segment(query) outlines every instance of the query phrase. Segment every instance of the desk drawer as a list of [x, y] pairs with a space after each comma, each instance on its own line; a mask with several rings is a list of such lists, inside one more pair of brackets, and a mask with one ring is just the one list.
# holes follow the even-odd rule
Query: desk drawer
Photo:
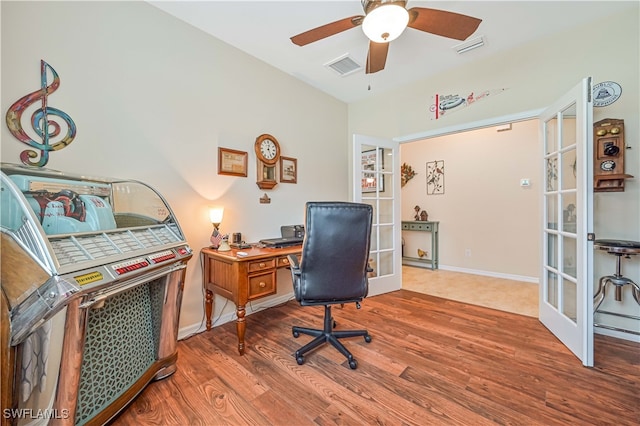
[[251, 300], [259, 298], [276, 293], [276, 274], [275, 270], [268, 273], [252, 276], [249, 277], [249, 292], [248, 299]]
[[290, 262], [289, 261], [288, 256], [282, 256], [277, 258], [277, 267], [279, 268], [288, 267], [290, 266]]
[[267, 259], [256, 261], [250, 262], [248, 266], [248, 269], [249, 273], [256, 272], [263, 270], [265, 270], [272, 269], [276, 267], [276, 259], [272, 258], [271, 259]]
[[432, 231], [432, 224], [424, 223], [402, 223], [402, 228], [403, 230], [424, 231]]

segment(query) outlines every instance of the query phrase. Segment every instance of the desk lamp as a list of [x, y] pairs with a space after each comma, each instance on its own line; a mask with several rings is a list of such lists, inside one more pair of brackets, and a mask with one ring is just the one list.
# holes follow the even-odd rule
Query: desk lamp
[[220, 224], [222, 221], [224, 209], [225, 208], [219, 207], [217, 208], [211, 208], [209, 213], [210, 215], [210, 220], [213, 226], [213, 232], [211, 237], [211, 241], [213, 245], [213, 248], [217, 248], [218, 251], [230, 251], [231, 249], [228, 243], [228, 235], [222, 235], [219, 231]]

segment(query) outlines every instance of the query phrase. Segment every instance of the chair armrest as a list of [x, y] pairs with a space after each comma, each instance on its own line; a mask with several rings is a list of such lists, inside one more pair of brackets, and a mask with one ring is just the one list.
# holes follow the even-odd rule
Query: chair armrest
[[291, 267], [292, 274], [296, 275], [300, 275], [300, 267], [299, 260], [297, 255], [288, 255], [287, 257], [289, 261], [290, 269]]

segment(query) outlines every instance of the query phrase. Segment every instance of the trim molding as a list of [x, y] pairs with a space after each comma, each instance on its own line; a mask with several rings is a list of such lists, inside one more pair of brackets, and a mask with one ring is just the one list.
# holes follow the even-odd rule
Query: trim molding
[[536, 119], [545, 109], [536, 109], [513, 114], [466, 123], [436, 129], [393, 138], [394, 142], [405, 143], [426, 139], [467, 131], [521, 121]]
[[531, 283], [538, 285], [539, 283], [539, 277], [532, 277], [510, 274], [508, 274], [490, 271], [478, 270], [463, 268], [452, 266], [440, 265], [439, 268], [440, 269], [456, 272], [466, 273], [471, 274], [512, 280], [524, 282]]
[[[286, 303], [289, 301], [294, 299], [294, 292], [286, 294], [255, 303], [248, 303], [246, 306], [246, 317], [257, 312]], [[203, 320], [201, 323], [188, 326], [179, 329], [178, 334], [178, 340], [182, 340], [190, 337], [196, 334], [206, 331], [206, 327]], [[217, 318], [213, 318], [212, 330], [217, 326], [233, 321], [237, 319], [235, 309], [231, 311], [223, 314]]]

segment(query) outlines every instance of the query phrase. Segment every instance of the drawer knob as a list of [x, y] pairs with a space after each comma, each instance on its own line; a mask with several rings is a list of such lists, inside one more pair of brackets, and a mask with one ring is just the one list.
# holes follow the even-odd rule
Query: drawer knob
[[283, 258], [282, 263], [287, 264], [289, 264], [289, 260], [288, 259], [284, 259]]
[[266, 283], [264, 282], [260, 282], [259, 285], [260, 288], [264, 288], [266, 287]]
[[266, 264], [265, 263], [261, 263], [258, 265], [262, 268], [266, 267]]

